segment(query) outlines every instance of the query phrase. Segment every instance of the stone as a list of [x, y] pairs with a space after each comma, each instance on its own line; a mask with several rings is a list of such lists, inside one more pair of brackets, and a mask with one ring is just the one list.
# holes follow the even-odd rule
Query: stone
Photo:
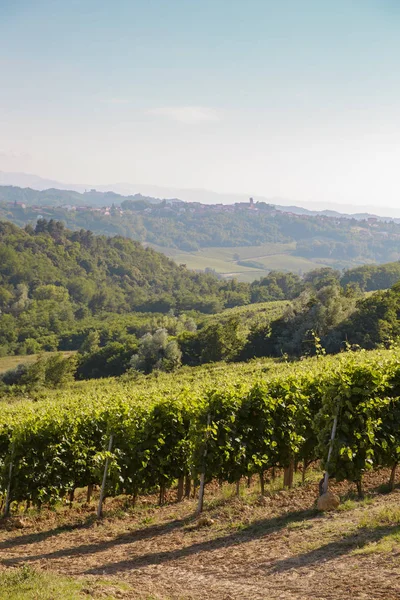
[[257, 503], [261, 506], [267, 506], [270, 502], [270, 498], [265, 496], [261, 495], [258, 499]]
[[340, 504], [339, 496], [329, 491], [321, 495], [318, 499], [317, 506], [318, 510], [323, 511], [329, 511], [337, 509]]
[[198, 520], [196, 526], [197, 528], [208, 527], [213, 525], [215, 521], [211, 518], [206, 516], [200, 516]]
[[16, 517], [12, 516], [14, 517], [10, 517], [5, 520], [6, 528], [8, 530], [18, 529], [22, 529], [28, 526], [28, 524], [25, 520], [20, 517]]

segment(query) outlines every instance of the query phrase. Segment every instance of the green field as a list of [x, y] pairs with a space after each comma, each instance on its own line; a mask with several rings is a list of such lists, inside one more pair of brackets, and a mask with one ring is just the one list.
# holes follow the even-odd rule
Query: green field
[[255, 324], [261, 322], [271, 322], [281, 317], [285, 311], [287, 307], [291, 305], [291, 301], [284, 300], [280, 301], [258, 303], [226, 309], [220, 313], [214, 315], [210, 315], [204, 318], [203, 324], [218, 322], [225, 324], [231, 317], [235, 317], [239, 318], [242, 330], [247, 335], [251, 327]]
[[[32, 363], [36, 361], [40, 355], [36, 354], [30, 355], [21, 355], [0, 357], [0, 374], [12, 369], [16, 368], [20, 364], [28, 364]], [[73, 350], [68, 352], [61, 352], [66, 357], [76, 353]], [[54, 353], [43, 353], [43, 355], [50, 355]]]
[[[219, 274], [225, 277], [236, 277], [239, 281], [250, 282], [265, 276], [272, 270], [290, 271], [301, 275], [320, 266], [323, 261], [309, 259], [293, 255], [295, 243], [289, 244], [269, 243], [259, 246], [213, 247], [204, 248], [195, 252], [187, 252], [177, 249], [152, 245], [156, 250], [165, 254], [179, 264], [185, 264], [188, 268], [196, 270], [214, 269]], [[253, 263], [248, 265], [242, 264], [246, 262]]]

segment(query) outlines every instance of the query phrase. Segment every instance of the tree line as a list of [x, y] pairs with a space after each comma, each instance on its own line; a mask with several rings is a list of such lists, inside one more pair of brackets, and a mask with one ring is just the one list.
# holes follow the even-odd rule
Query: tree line
[[[370, 221], [344, 217], [333, 218], [295, 214], [277, 211], [271, 205], [261, 202], [256, 204], [257, 211], [241, 207], [217, 210], [213, 207], [204, 206], [200, 211], [198, 206], [185, 203], [173, 204], [155, 199], [138, 196], [127, 198], [111, 193], [104, 194], [94, 191], [83, 194], [61, 190], [50, 190], [38, 192], [16, 188], [0, 188], [0, 199], [9, 203], [0, 204], [0, 218], [10, 220], [21, 226], [36, 222], [38, 215], [37, 209], [31, 209], [30, 204], [40, 205], [46, 218], [63, 221], [69, 229], [89, 229], [98, 234], [110, 236], [123, 236], [145, 243], [192, 252], [207, 247], [236, 247], [257, 246], [268, 243], [296, 243], [295, 255], [313, 259], [328, 259], [339, 265], [373, 261], [381, 263], [398, 260], [400, 256], [398, 245], [400, 230], [400, 224], [392, 221]], [[82, 208], [89, 203], [93, 206], [109, 206], [108, 214]], [[79, 211], [67, 210], [62, 204], [81, 206]], [[25, 208], [16, 203], [28, 203]], [[125, 214], [120, 214], [119, 203]]]
[[[99, 351], [104, 360], [91, 369], [106, 374], [121, 374], [110, 368], [104, 369], [104, 362], [113, 363], [112, 356], [134, 354], [144, 345], [142, 338], [163, 329], [178, 343], [181, 358], [173, 363], [192, 364], [221, 360], [241, 360], [257, 356], [299, 356], [313, 352], [313, 339], [309, 331], [316, 331], [328, 352], [337, 352], [346, 342], [368, 348], [396, 339], [397, 333], [395, 311], [398, 291], [382, 292], [367, 300], [363, 296], [365, 291], [388, 288], [400, 279], [400, 263], [364, 266], [341, 273], [325, 266], [301, 277], [292, 273], [274, 272], [250, 284], [230, 280], [222, 281], [210, 274], [193, 273], [174, 263], [161, 254], [125, 238], [95, 236], [89, 231], [70, 232], [59, 222], [41, 220], [34, 228], [20, 229], [9, 223], [0, 223], [0, 356], [11, 354], [34, 354], [46, 351], [80, 350], [93, 332], [99, 335], [98, 347], [91, 346], [91, 353]], [[230, 308], [241, 307], [275, 301], [288, 301], [276, 315], [267, 310], [253, 322], [246, 312], [228, 319], [221, 311]]]

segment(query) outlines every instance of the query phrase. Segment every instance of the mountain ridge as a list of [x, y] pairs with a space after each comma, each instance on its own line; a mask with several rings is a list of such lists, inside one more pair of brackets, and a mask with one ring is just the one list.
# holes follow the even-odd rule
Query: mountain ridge
[[249, 282], [265, 275], [271, 270], [293, 271], [301, 273], [317, 268], [322, 264], [339, 269], [352, 267], [371, 262], [383, 263], [400, 260], [400, 224], [394, 220], [364, 215], [358, 221], [353, 217], [329, 211], [317, 214], [291, 205], [286, 211], [279, 206], [256, 201], [239, 202], [234, 205], [187, 203], [177, 199], [163, 200], [141, 195], [125, 197], [113, 192], [103, 192], [92, 189], [83, 193], [56, 189], [38, 191], [28, 188], [0, 186], [0, 217], [21, 226], [30, 225], [34, 227], [41, 219], [61, 221], [71, 230], [91, 229], [94, 233], [110, 236], [121, 235], [154, 247], [172, 258], [179, 264], [185, 264], [199, 271], [213, 270], [225, 278], [239, 277]]
[[322, 201], [318, 203], [305, 201], [295, 201], [280, 197], [269, 197], [248, 193], [223, 193], [199, 189], [188, 189], [170, 186], [163, 186], [148, 184], [134, 184], [126, 182], [120, 182], [109, 184], [69, 184], [31, 174], [20, 172], [5, 172], [0, 170], [0, 185], [10, 185], [18, 187], [29, 187], [40, 191], [51, 188], [74, 191], [82, 193], [89, 190], [94, 189], [100, 192], [112, 192], [122, 195], [128, 196], [138, 193], [148, 197], [163, 198], [179, 198], [187, 202], [200, 202], [206, 204], [231, 204], [237, 202], [242, 202], [252, 196], [258, 201], [276, 205], [286, 211], [294, 207], [299, 210], [304, 210], [320, 214], [326, 211], [335, 211], [342, 215], [353, 215], [364, 214], [392, 219], [400, 218], [400, 208], [396, 208], [376, 206], [341, 205]]

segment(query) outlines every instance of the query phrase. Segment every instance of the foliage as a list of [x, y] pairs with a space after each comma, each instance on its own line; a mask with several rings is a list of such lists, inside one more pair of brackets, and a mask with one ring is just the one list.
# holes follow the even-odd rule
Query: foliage
[[290, 356], [297, 356], [315, 354], [317, 350], [315, 342], [317, 336], [320, 352], [323, 347], [331, 351], [339, 351], [341, 343], [345, 338], [339, 337], [338, 326], [356, 310], [356, 298], [348, 297], [341, 287], [337, 284], [322, 287], [318, 290], [307, 289], [289, 306], [281, 317], [266, 325], [252, 328], [242, 354], [244, 358], [259, 356], [281, 356], [286, 354]]
[[100, 483], [109, 437], [114, 436], [107, 493], [135, 495], [166, 487], [189, 472], [194, 479], [204, 470], [207, 481], [213, 478], [235, 482], [243, 475], [259, 472], [274, 466], [288, 466], [292, 461], [320, 459], [326, 463], [333, 418], [338, 414], [338, 424], [333, 453], [327, 468], [338, 479], [360, 481], [365, 470], [397, 462], [400, 443], [399, 403], [400, 355], [398, 350], [347, 353], [337, 357], [323, 356], [294, 364], [254, 363], [247, 365], [218, 365], [182, 371], [178, 384], [175, 376], [163, 373], [136, 379], [135, 386], [127, 376], [118, 382], [76, 384], [75, 388], [51, 392], [33, 405], [27, 401], [5, 406], [0, 415], [0, 492], [4, 493], [8, 482], [9, 464], [13, 460], [12, 498], [19, 501], [28, 500], [36, 504], [55, 502], [78, 487]]
[[362, 291], [384, 290], [391, 287], [400, 281], [400, 261], [381, 265], [366, 265], [346, 271], [341, 278], [341, 285], [344, 287], [351, 284], [357, 284]]
[[382, 435], [382, 427], [387, 428], [394, 415], [389, 415], [387, 410], [388, 402], [387, 396], [391, 387], [390, 383], [391, 378], [398, 367], [397, 363], [356, 364], [351, 360], [345, 367], [337, 371], [328, 381], [324, 382], [323, 403], [317, 418], [321, 448], [326, 448], [329, 444], [333, 420], [337, 414], [338, 421], [332, 456], [326, 467], [330, 473], [334, 475], [337, 480], [348, 479], [355, 481], [360, 481], [364, 472], [383, 462], [376, 453], [377, 447], [386, 447]]
[[[396, 280], [398, 263], [377, 267], [371, 266], [346, 272], [341, 278], [339, 272], [326, 267], [314, 270], [302, 278], [292, 273], [273, 272], [256, 283], [246, 284], [235, 281], [220, 281], [211, 274], [192, 273], [150, 249], [121, 237], [108, 238], [95, 236], [89, 231], [68, 232], [59, 221], [38, 220], [35, 228], [19, 229], [10, 224], [0, 222], [0, 356], [11, 354], [35, 354], [42, 351], [77, 350], [85, 356], [77, 370], [80, 378], [122, 374], [128, 368], [127, 353], [137, 354], [134, 339], [144, 338], [134, 365], [146, 373], [160, 360], [159, 367], [169, 370], [181, 364], [194, 365], [222, 360], [230, 361], [263, 356], [303, 356], [316, 353], [312, 331], [320, 340], [320, 348], [329, 353], [341, 351], [347, 343], [370, 349], [382, 344], [391, 345], [399, 336], [400, 292], [398, 286], [363, 300], [361, 291]], [[170, 339], [157, 360], [145, 357], [147, 345], [150, 357], [152, 337], [158, 329], [165, 329], [175, 340]], [[271, 310], [257, 311], [251, 303], [263, 304], [265, 300], [271, 302]], [[287, 303], [275, 312], [273, 301]], [[254, 313], [258, 318], [246, 320], [246, 315]], [[220, 313], [225, 306], [236, 312]], [[111, 344], [119, 344], [125, 348], [115, 346], [104, 349]], [[218, 319], [210, 315], [219, 313]]]
[[47, 357], [41, 356], [33, 363], [27, 364], [22, 363], [0, 375], [0, 383], [7, 387], [12, 388], [16, 386], [30, 390], [44, 386], [53, 388], [62, 387], [73, 381], [74, 376], [77, 366], [75, 357], [71, 356], [66, 358], [61, 354], [55, 354]]
[[[65, 229], [62, 223], [55, 221], [38, 220], [35, 230], [28, 228], [22, 230], [9, 223], [0, 223], [0, 343], [1, 353], [22, 354], [68, 349], [94, 352], [96, 344], [104, 345], [104, 341], [121, 341], [116, 339], [104, 340], [104, 323], [110, 316], [125, 315], [142, 311], [148, 313], [146, 317], [129, 317], [130, 322], [151, 323], [154, 313], [184, 312], [192, 310], [209, 313], [221, 310], [226, 306], [247, 303], [249, 295], [248, 286], [233, 281], [223, 282], [210, 274], [195, 273], [177, 265], [163, 255], [130, 240], [121, 237], [105, 238], [83, 230], [72, 232]], [[90, 340], [96, 329], [101, 340]], [[181, 322], [188, 321], [188, 317], [183, 316]], [[125, 333], [139, 333], [136, 329]], [[188, 324], [189, 329], [193, 329], [193, 324]]]
[[173, 339], [169, 339], [168, 333], [166, 329], [157, 329], [154, 334], [146, 333], [139, 341], [137, 354], [133, 355], [130, 361], [130, 366], [133, 370], [140, 371], [146, 374], [150, 373], [153, 369], [165, 371], [173, 371], [181, 365], [181, 360], [182, 354], [177, 342]]
[[111, 342], [103, 347], [84, 354], [79, 358], [76, 374], [76, 379], [95, 379], [107, 377], [115, 377], [121, 375], [126, 372], [129, 367], [132, 354], [136, 351], [137, 347], [136, 338], [132, 335], [130, 339], [123, 344], [119, 342]]
[[[103, 194], [94, 190], [83, 194], [64, 190], [52, 190], [38, 191], [5, 186], [0, 188], [0, 218], [7, 218], [20, 225], [36, 222], [38, 214], [32, 205], [43, 206], [45, 215], [56, 221], [62, 221], [72, 230], [90, 229], [98, 234], [112, 236], [126, 236], [141, 242], [192, 252], [200, 248], [215, 247], [242, 247], [255, 246], [267, 243], [295, 243], [294, 255], [343, 265], [365, 262], [385, 262], [399, 260], [400, 256], [398, 246], [399, 224], [391, 221], [370, 222], [367, 218], [358, 220], [348, 217], [287, 213], [263, 202], [256, 202], [252, 210], [248, 204], [222, 207], [156, 199], [139, 195], [126, 197], [108, 192]], [[81, 210], [67, 210], [65, 205], [77, 205]], [[92, 210], [102, 205], [103, 210]], [[21, 207], [17, 202], [24, 203], [26, 207]], [[120, 203], [118, 209], [111, 207]], [[255, 266], [260, 262], [254, 258]], [[386, 287], [394, 284], [393, 279]]]
[[400, 335], [400, 285], [396, 284], [393, 288], [385, 292], [378, 292], [370, 297], [358, 303], [357, 311], [346, 321], [339, 328], [339, 334], [343, 339], [347, 339], [350, 344], [357, 345], [367, 349], [371, 349], [381, 344], [389, 346], [397, 341]]
[[99, 349], [100, 341], [100, 336], [97, 330], [90, 330], [86, 335], [79, 349], [79, 354], [87, 354], [87, 353], [91, 354], [95, 352]]

